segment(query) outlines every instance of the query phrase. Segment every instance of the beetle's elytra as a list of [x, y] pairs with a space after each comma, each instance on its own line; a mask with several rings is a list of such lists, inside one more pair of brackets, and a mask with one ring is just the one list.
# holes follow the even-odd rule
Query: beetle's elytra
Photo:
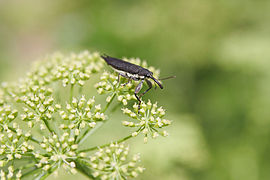
[[[106, 55], [102, 55], [104, 56], [101, 56], [106, 62], [109, 65], [120, 75], [124, 77], [129, 79], [129, 81], [131, 80], [140, 81], [138, 85], [136, 86], [135, 91], [135, 95], [138, 101], [139, 101], [139, 105], [138, 109], [140, 109], [141, 100], [140, 98], [152, 88], [152, 83], [147, 79], [149, 78], [153, 80], [154, 80], [155, 84], [156, 82], [160, 88], [163, 89], [163, 87], [159, 81], [155, 78], [153, 77], [153, 73], [147, 69], [144, 68], [138, 65], [133, 64], [120, 59], [114, 58]], [[139, 91], [143, 88], [142, 87], [144, 80], [147, 82], [148, 88], [148, 89], [138, 96]]]

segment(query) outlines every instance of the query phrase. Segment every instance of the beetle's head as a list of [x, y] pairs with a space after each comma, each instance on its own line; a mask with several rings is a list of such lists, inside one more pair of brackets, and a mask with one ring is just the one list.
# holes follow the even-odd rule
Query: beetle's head
[[140, 70], [138, 74], [147, 77], [145, 78], [149, 78], [155, 81], [155, 83], [157, 83], [162, 90], [163, 88], [163, 87], [159, 81], [155, 78], [153, 76], [153, 72], [152, 72], [148, 70], [143, 68], [143, 69]]
[[161, 89], [163, 89], [163, 87], [159, 81], [155, 78], [153, 77], [153, 73], [151, 72], [149, 72], [146, 76], [149, 78], [153, 79], [155, 82], [156, 83], [158, 84]]
[[152, 78], [153, 77], [153, 73], [149, 71], [146, 75], [147, 78]]

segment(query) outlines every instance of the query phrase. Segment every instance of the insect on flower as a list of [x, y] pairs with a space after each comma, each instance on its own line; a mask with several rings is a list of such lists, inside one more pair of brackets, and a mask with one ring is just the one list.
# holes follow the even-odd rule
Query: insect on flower
[[[153, 73], [147, 69], [144, 68], [138, 65], [133, 64], [120, 59], [114, 58], [106, 55], [102, 55], [104, 56], [101, 56], [106, 62], [109, 65], [120, 75], [126, 78], [128, 78], [128, 82], [122, 85], [125, 85], [131, 81], [129, 80], [140, 81], [138, 85], [137, 85], [135, 89], [135, 93], [134, 93], [139, 103], [138, 109], [140, 110], [141, 98], [144, 95], [152, 88], [152, 82], [147, 79], [152, 79], [162, 90], [163, 88], [163, 87], [161, 83], [154, 77], [153, 78]], [[145, 80], [149, 88], [139, 95], [138, 95], [143, 86], [143, 83]], [[168, 78], [163, 78], [166, 79]]]

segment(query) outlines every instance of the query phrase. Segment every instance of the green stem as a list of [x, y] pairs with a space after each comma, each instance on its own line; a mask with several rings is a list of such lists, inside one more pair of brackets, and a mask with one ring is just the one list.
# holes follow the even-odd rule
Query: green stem
[[80, 152], [87, 152], [99, 149], [100, 148], [102, 148], [108, 146], [113, 143], [120, 143], [129, 139], [133, 137], [134, 136], [130, 135], [128, 136], [127, 136], [119, 140], [115, 141], [111, 143], [109, 143], [99, 146], [97, 146], [90, 148], [79, 151]]
[[76, 165], [76, 169], [82, 173], [83, 174], [90, 179], [97, 179], [95, 178], [94, 178], [92, 174], [92, 170], [89, 168], [90, 166], [88, 163], [79, 159], [75, 160]]
[[103, 123], [101, 121], [95, 128], [86, 130], [82, 136], [77, 140], [77, 144], [81, 144], [82, 143], [92, 134], [98, 129], [100, 128]]
[[[101, 127], [101, 125], [105, 123], [107, 121], [102, 121], [102, 122], [95, 127], [96, 128], [86, 130], [84, 133], [77, 141], [78, 144], [82, 143], [85, 139], [87, 139], [88, 136], [89, 138], [89, 135], [93, 134], [97, 129]], [[116, 95], [115, 93], [114, 93], [111, 99], [106, 105], [105, 108], [100, 112], [104, 113], [108, 108], [114, 99]]]
[[46, 172], [44, 173], [46, 174], [42, 173], [44, 174], [39, 177], [40, 180], [44, 180], [55, 171], [58, 167], [56, 164]]
[[103, 110], [100, 112], [104, 113], [108, 108], [112, 102], [116, 95], [116, 93], [114, 93], [111, 99], [107, 104]]
[[[29, 139], [34, 142], [40, 144], [40, 141], [37, 140], [31, 136], [30, 135]], [[16, 133], [16, 130], [14, 128], [10, 127], [8, 127], [12, 132]]]
[[43, 121], [50, 132], [51, 134], [55, 134], [54, 130], [51, 128], [47, 120], [48, 119], [42, 118]]
[[81, 96], [83, 88], [81, 85], [79, 88], [79, 93]]
[[[38, 169], [40, 168], [34, 167], [35, 168], [21, 175], [23, 176], [20, 178], [23, 178], [30, 175], [34, 172], [41, 169]], [[32, 177], [33, 177], [33, 176], [32, 175]]]
[[[99, 146], [97, 146], [90, 148], [78, 151], [81, 152], [87, 152], [99, 149], [100, 148], [102, 148], [108, 146], [113, 143], [120, 143], [125, 141], [133, 137], [134, 136], [131, 135], [127, 136], [119, 140], [109, 143]], [[141, 127], [136, 131], [138, 133], [143, 130], [142, 129]]]
[[72, 102], [73, 94], [74, 89], [74, 85], [72, 84], [71, 83], [70, 94], [70, 102]]

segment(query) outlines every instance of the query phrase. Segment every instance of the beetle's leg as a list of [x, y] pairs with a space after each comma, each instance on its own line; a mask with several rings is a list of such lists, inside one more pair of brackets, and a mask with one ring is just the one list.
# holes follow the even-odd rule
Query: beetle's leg
[[146, 79], [145, 79], [149, 88], [146, 90], [141, 94], [140, 93], [140, 98], [144, 95], [152, 88], [152, 84], [151, 81], [150, 81]]
[[121, 86], [126, 86], [131, 80], [131, 78], [128, 78], [128, 82], [121, 84]]
[[[120, 78], [121, 76], [127, 78], [125, 75], [126, 74], [120, 73], [118, 73], [118, 77], [117, 81], [119, 85], [120, 81]], [[121, 85], [122, 85], [122, 84], [121, 83]]]
[[140, 110], [141, 100], [138, 95], [139, 91], [143, 88], [142, 87], [144, 80], [141, 80], [139, 84], [137, 85], [135, 89], [135, 94], [134, 92], [135, 96], [139, 102], [138, 105], [138, 114]]
[[120, 74], [118, 72], [117, 81], [119, 85], [120, 79]]
[[130, 81], [132, 79], [125, 74], [123, 73], [118, 73], [118, 85], [120, 82], [120, 76], [122, 76], [128, 79], [128, 82], [121, 84], [121, 86], [123, 86], [127, 85]]

